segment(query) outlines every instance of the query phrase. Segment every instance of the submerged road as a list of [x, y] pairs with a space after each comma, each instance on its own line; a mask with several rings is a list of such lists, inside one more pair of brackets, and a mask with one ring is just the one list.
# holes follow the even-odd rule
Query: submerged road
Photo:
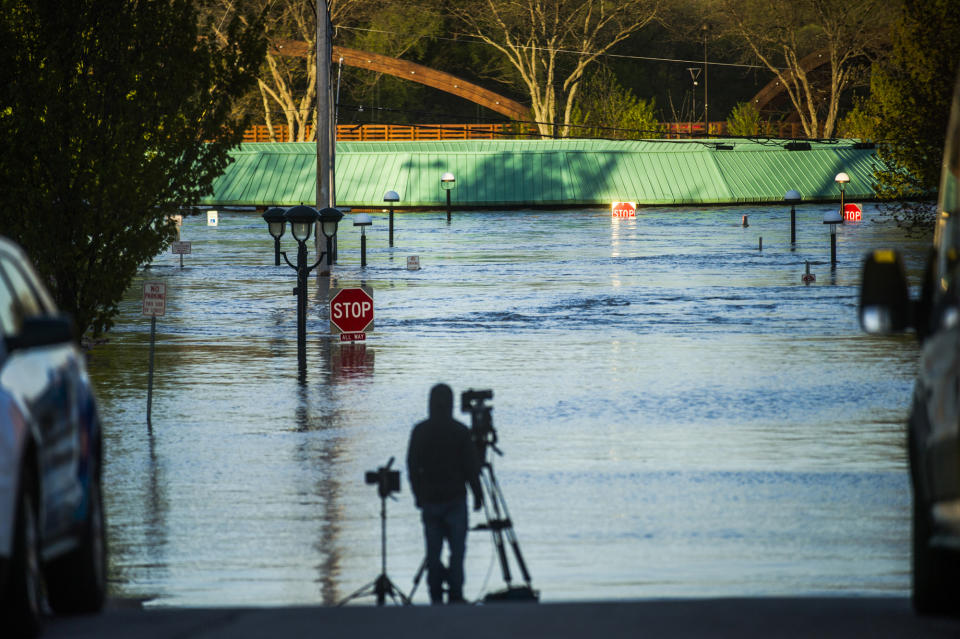
[[118, 637], [194, 639], [315, 636], [363, 638], [444, 637], [498, 639], [509, 637], [597, 637], [610, 638], [647, 636], [660, 637], [817, 637], [871, 637], [960, 637], [960, 619], [915, 617], [907, 599], [899, 598], [743, 598], [733, 599], [642, 601], [595, 603], [513, 604], [449, 607], [412, 606], [407, 608], [366, 606], [328, 607], [163, 609], [149, 610], [111, 606], [102, 615], [50, 620], [45, 638], [94, 639]]

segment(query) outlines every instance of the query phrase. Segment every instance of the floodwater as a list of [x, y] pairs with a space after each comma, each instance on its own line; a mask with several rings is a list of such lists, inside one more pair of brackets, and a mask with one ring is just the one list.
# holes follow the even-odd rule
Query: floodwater
[[[222, 212], [216, 228], [199, 216], [185, 220], [182, 239], [194, 242], [181, 270], [177, 255], [161, 255], [130, 288], [109, 342], [94, 349], [90, 364], [100, 401], [106, 437], [105, 483], [111, 595], [163, 606], [334, 604], [375, 579], [381, 568], [380, 499], [363, 474], [394, 461], [403, 472], [401, 493], [387, 502], [388, 575], [407, 594], [423, 557], [420, 525], [403, 468], [410, 427], [425, 416], [429, 386], [444, 380], [458, 393], [469, 388], [494, 390], [492, 417], [504, 456], [492, 458], [533, 583], [544, 601], [784, 595], [906, 595], [909, 588], [909, 494], [903, 428], [918, 354], [913, 337], [878, 338], [861, 335], [855, 314], [863, 253], [875, 247], [905, 247], [912, 283], [918, 284], [926, 242], [907, 240], [867, 204], [864, 222], [839, 228], [837, 268], [831, 271], [823, 205], [804, 205], [797, 209], [798, 245], [790, 250], [788, 207], [664, 208], [641, 210], [636, 220], [612, 219], [608, 211], [454, 212], [451, 225], [443, 212], [397, 214], [395, 248], [387, 248], [387, 214], [376, 214], [368, 233], [368, 266], [360, 269], [359, 230], [343, 220], [333, 287], [368, 285], [375, 291], [375, 330], [364, 344], [344, 345], [328, 336], [326, 291], [311, 278], [306, 383], [297, 380], [295, 271], [273, 265], [273, 243], [259, 214]], [[488, 531], [469, 535], [465, 593], [471, 599], [505, 585]], [[140, 316], [142, 279], [165, 281], [168, 311], [158, 322], [151, 430], [146, 423], [149, 320]], [[420, 255], [422, 271], [406, 270], [408, 255]], [[808, 259], [817, 282], [800, 282]], [[413, 601], [427, 601], [422, 582]], [[296, 255], [288, 232], [283, 248]]]

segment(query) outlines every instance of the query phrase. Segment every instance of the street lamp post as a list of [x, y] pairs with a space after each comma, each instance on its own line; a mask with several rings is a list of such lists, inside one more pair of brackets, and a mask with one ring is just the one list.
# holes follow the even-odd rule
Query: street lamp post
[[689, 124], [690, 130], [689, 128], [690, 138], [694, 137], [694, 132], [693, 128], [694, 124], [698, 119], [696, 112], [696, 94], [698, 83], [697, 79], [700, 75], [701, 69], [697, 67], [688, 67], [687, 69], [691, 76], [692, 84], [692, 101], [691, 114]]
[[297, 297], [297, 335], [298, 365], [301, 375], [305, 374], [306, 364], [306, 327], [307, 280], [310, 271], [316, 268], [324, 256], [323, 252], [318, 258], [316, 263], [311, 266], [307, 266], [307, 252], [306, 243], [319, 216], [315, 208], [303, 205], [290, 207], [284, 214], [285, 220], [290, 223], [291, 233], [298, 244], [297, 265], [291, 263], [285, 251], [281, 253], [287, 264], [297, 272], [297, 285], [293, 292]]
[[786, 192], [784, 199], [786, 203], [790, 203], [791, 207], [790, 215], [791, 243], [792, 248], [796, 243], [796, 222], [795, 205], [803, 200], [801, 194], [795, 190], [790, 190]]
[[451, 222], [451, 191], [455, 186], [455, 177], [453, 173], [449, 172], [444, 172], [441, 177], [441, 188], [446, 191], [446, 200], [447, 222]]
[[704, 68], [703, 72], [704, 78], [704, 123], [706, 135], [709, 135], [710, 131], [708, 112], [708, 73], [707, 50], [707, 45], [708, 25], [704, 24], [702, 27], [703, 37], [704, 59]]
[[372, 218], [369, 214], [361, 213], [354, 216], [352, 225], [361, 227], [361, 268], [366, 267], [366, 243], [365, 230], [366, 226], [370, 226], [372, 223]]
[[388, 237], [389, 246], [393, 248], [394, 242], [394, 203], [398, 202], [400, 198], [399, 194], [393, 190], [389, 190], [383, 195], [384, 202], [388, 203], [389, 207], [389, 232]]
[[829, 225], [831, 242], [831, 268], [835, 267], [837, 261], [836, 258], [836, 249], [837, 225], [843, 223], [842, 215], [835, 211], [829, 211], [824, 214], [823, 224]]
[[845, 212], [844, 194], [845, 190], [845, 185], [851, 180], [846, 172], [841, 172], [836, 175], [835, 180], [840, 190], [841, 198], [841, 208], [840, 206], [841, 223], [842, 223]]
[[272, 207], [265, 212], [262, 216], [267, 223], [269, 232], [274, 239], [275, 259], [275, 266], [280, 266], [280, 241], [285, 231], [286, 221], [284, 209], [279, 207]]
[[[327, 207], [322, 209], [318, 212], [321, 232], [326, 239], [326, 253], [329, 257], [333, 255], [333, 240], [337, 232], [337, 226], [344, 214], [337, 209], [332, 207]], [[327, 262], [328, 270], [332, 263], [332, 259], [327, 258]], [[321, 272], [321, 275], [329, 275], [331, 271]]]

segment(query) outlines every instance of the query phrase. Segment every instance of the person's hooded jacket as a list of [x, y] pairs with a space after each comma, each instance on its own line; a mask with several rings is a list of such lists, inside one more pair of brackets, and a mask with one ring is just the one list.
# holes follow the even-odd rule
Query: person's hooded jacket
[[431, 389], [429, 404], [429, 418], [415, 425], [411, 435], [407, 458], [407, 468], [412, 491], [418, 508], [424, 503], [437, 504], [447, 503], [466, 497], [466, 485], [470, 486], [477, 505], [483, 501], [479, 480], [480, 464], [469, 430], [465, 425], [453, 418], [453, 393], [449, 386], [439, 383]]

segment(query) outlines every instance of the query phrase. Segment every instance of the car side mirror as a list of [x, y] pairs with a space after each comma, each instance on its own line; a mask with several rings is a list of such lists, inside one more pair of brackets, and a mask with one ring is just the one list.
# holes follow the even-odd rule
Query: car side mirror
[[867, 255], [864, 263], [859, 308], [859, 318], [862, 329], [869, 334], [888, 334], [902, 332], [913, 326], [909, 291], [902, 257], [899, 252], [891, 250], [877, 250]]
[[17, 336], [7, 337], [7, 346], [10, 351], [15, 350], [55, 345], [74, 341], [74, 327], [71, 318], [65, 315], [53, 315], [29, 317], [25, 319]]

